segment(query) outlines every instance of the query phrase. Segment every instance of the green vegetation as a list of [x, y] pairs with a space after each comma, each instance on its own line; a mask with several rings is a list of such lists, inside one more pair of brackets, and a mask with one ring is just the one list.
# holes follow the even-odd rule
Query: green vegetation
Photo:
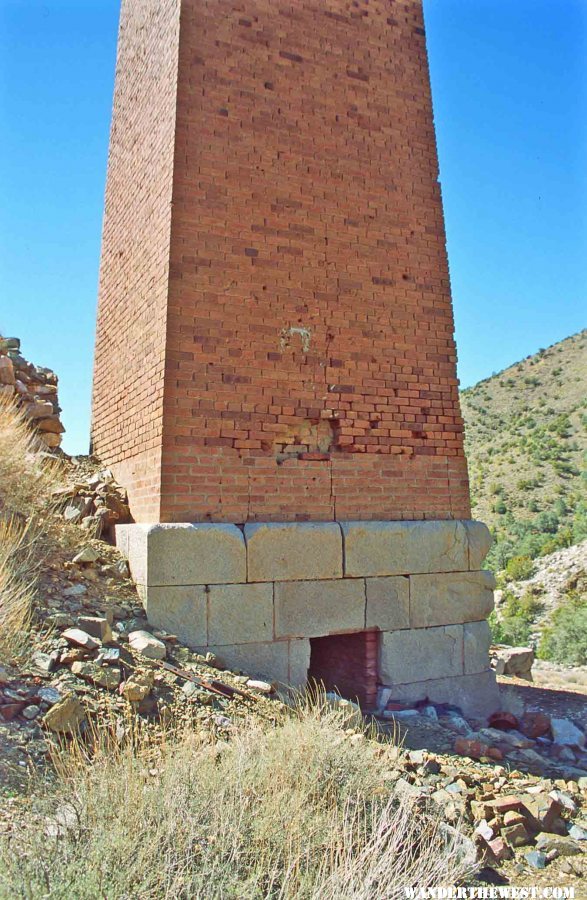
[[529, 561], [587, 538], [587, 335], [585, 330], [528, 358], [462, 392], [461, 401], [466, 430], [465, 446], [468, 458], [474, 515], [489, 525], [495, 538], [486, 566], [502, 571], [513, 560], [523, 557]]
[[572, 592], [567, 596], [567, 602], [552, 613], [550, 624], [544, 629], [538, 650], [539, 657], [567, 665], [582, 666], [587, 665], [587, 596]]
[[490, 614], [489, 621], [493, 642], [515, 646], [528, 644], [535, 620], [543, 607], [534, 595], [528, 592], [519, 598], [513, 593], [506, 590], [503, 596], [499, 619], [495, 610]]

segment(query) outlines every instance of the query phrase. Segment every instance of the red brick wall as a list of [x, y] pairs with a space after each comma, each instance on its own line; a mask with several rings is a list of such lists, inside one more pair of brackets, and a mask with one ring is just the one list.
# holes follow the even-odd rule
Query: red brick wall
[[[223, 521], [355, 518], [450, 518], [470, 515], [456, 377], [452, 311], [423, 25], [420, 0], [182, 0], [163, 410], [160, 519], [164, 521]], [[115, 436], [106, 450], [95, 445], [108, 462], [129, 453]], [[145, 518], [144, 510], [133, 503], [136, 516]]]
[[310, 639], [311, 653], [308, 679], [327, 691], [336, 691], [344, 698], [359, 702], [364, 709], [375, 709], [377, 698], [379, 639], [379, 631], [374, 630], [347, 634], [335, 635]]
[[135, 517], [158, 520], [160, 512], [160, 481], [163, 414], [163, 384], [168, 284], [180, 0], [122, 0], [116, 78], [103, 229], [94, 378], [92, 436], [93, 449], [113, 468], [128, 487]]

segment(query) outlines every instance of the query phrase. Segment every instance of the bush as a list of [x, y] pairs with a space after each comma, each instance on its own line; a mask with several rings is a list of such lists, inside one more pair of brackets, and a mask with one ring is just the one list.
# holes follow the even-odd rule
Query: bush
[[539, 646], [539, 657], [567, 665], [580, 666], [587, 665], [587, 597], [572, 597], [567, 603], [559, 608], [553, 613], [550, 626], [545, 629]]
[[[395, 758], [384, 747], [348, 727], [355, 724], [332, 712], [306, 710], [287, 718], [283, 725], [248, 723], [232, 732], [229, 740], [217, 741], [213, 734], [188, 732], [177, 741], [139, 742], [121, 749], [112, 741], [97, 750], [92, 764], [75, 754], [64, 757], [61, 785], [36, 808], [36, 829], [31, 822], [0, 837], [0, 872], [5, 896], [60, 900], [92, 900], [97, 897], [202, 900], [286, 898], [293, 900], [366, 900], [375, 896], [395, 900], [405, 897], [405, 885], [423, 887], [454, 883], [470, 873], [475, 863], [464, 858], [463, 845], [441, 821], [441, 816], [396, 795], [387, 776]], [[46, 829], [52, 825], [60, 836], [48, 839]]]
[[494, 610], [489, 618], [493, 642], [514, 646], [528, 644], [535, 621], [543, 606], [529, 590], [520, 598], [510, 591], [505, 590], [503, 596], [499, 614]]
[[531, 559], [527, 556], [515, 556], [509, 560], [505, 568], [505, 574], [508, 581], [515, 581], [526, 580], [530, 578], [534, 572], [534, 565]]

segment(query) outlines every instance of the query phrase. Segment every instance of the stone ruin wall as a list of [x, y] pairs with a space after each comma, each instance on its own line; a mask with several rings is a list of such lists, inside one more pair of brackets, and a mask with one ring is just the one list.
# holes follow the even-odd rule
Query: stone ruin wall
[[58, 398], [58, 377], [52, 370], [35, 365], [24, 358], [20, 351], [21, 341], [17, 338], [0, 338], [0, 395], [14, 400], [32, 426], [42, 448], [53, 451], [60, 447], [65, 429], [60, 418], [61, 409]]

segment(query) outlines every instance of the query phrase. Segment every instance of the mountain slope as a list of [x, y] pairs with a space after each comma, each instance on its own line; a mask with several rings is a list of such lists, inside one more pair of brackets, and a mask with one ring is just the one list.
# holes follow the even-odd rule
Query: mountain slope
[[461, 402], [466, 431], [466, 451], [468, 457], [474, 517], [486, 522], [495, 534], [496, 541], [489, 557], [489, 565], [500, 570], [515, 556], [535, 557], [578, 542], [587, 535], [587, 331], [583, 331], [529, 357], [461, 392]]

